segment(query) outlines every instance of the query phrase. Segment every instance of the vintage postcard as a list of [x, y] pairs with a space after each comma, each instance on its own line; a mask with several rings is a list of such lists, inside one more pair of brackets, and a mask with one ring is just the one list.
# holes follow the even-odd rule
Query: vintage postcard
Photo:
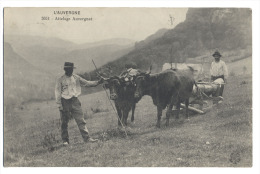
[[252, 8], [222, 8], [124, 7], [9, 7], [5, 7], [3, 13], [4, 43], [3, 48], [4, 80], [4, 142], [3, 153], [4, 167], [173, 167], [212, 167], [251, 168], [253, 164], [253, 142], [252, 101]]

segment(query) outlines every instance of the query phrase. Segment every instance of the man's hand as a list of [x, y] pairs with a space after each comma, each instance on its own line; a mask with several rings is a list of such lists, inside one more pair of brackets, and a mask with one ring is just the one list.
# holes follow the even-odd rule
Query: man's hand
[[105, 79], [101, 78], [98, 80], [98, 84], [100, 84], [104, 82], [104, 80]]
[[60, 106], [58, 107], [60, 111], [63, 111], [63, 106], [62, 105], [58, 105]]
[[107, 78], [105, 78], [101, 76], [100, 75], [100, 80], [99, 78], [98, 84], [100, 84], [107, 80]]

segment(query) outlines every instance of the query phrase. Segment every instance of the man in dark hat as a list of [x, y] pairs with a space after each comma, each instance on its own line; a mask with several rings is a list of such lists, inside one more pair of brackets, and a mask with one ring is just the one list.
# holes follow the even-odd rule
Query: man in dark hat
[[215, 59], [216, 60], [212, 62], [210, 72], [211, 76], [211, 80], [213, 81], [217, 81], [221, 86], [218, 92], [217, 93], [215, 96], [222, 96], [223, 94], [224, 86], [223, 84], [221, 85], [221, 81], [222, 82], [227, 82], [228, 74], [228, 70], [226, 65], [224, 61], [220, 60], [221, 55], [222, 56], [219, 52], [220, 51], [214, 51], [216, 52], [212, 55]]
[[74, 66], [74, 64], [70, 62], [65, 62], [64, 67], [65, 74], [63, 75], [57, 80], [55, 90], [56, 104], [57, 102], [61, 115], [61, 135], [63, 142], [64, 145], [69, 145], [68, 126], [69, 116], [72, 115], [75, 120], [77, 124], [84, 141], [87, 142], [96, 142], [97, 140], [90, 137], [89, 134], [81, 107], [81, 104], [78, 98], [78, 97], [81, 93], [81, 86], [88, 87], [94, 87], [103, 82], [103, 78], [102, 78], [98, 81], [88, 81], [84, 79], [77, 75], [73, 74]]

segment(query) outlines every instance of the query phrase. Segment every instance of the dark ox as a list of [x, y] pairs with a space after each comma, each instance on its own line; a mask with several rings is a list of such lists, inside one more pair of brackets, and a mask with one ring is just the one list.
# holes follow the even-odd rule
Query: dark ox
[[176, 118], [179, 118], [179, 114], [180, 106], [181, 102], [185, 102], [186, 110], [186, 118], [188, 118], [188, 114], [189, 97], [191, 96], [194, 83], [193, 70], [190, 66], [188, 70], [166, 70], [160, 73], [151, 75], [146, 73], [143, 73], [137, 76], [135, 79], [136, 86], [135, 97], [139, 99], [144, 95], [148, 95], [152, 97], [153, 102], [157, 107], [157, 127], [160, 127], [160, 122], [162, 114], [162, 110], [168, 107], [166, 114], [166, 126], [170, 125], [169, 124], [169, 119], [170, 115], [173, 105], [176, 105], [177, 110], [176, 114]]
[[134, 114], [136, 105], [136, 101], [134, 97], [135, 88], [134, 85], [130, 84], [126, 85], [124, 81], [118, 77], [116, 76], [114, 77], [112, 77], [107, 80], [106, 81], [105, 88], [108, 88], [110, 92], [110, 99], [114, 101], [117, 112], [120, 120], [118, 120], [118, 126], [121, 126], [120, 119], [122, 123], [122, 124], [127, 125], [127, 121], [128, 115], [131, 109], [132, 109], [132, 115], [131, 120], [133, 123], [134, 119]]

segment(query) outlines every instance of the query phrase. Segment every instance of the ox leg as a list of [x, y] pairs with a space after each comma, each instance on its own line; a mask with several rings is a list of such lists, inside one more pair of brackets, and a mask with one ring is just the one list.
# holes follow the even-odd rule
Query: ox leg
[[132, 122], [134, 122], [134, 115], [136, 104], [133, 104], [132, 109], [131, 123]]
[[123, 119], [122, 120], [124, 121], [122, 121], [125, 126], [127, 126], [127, 120], [129, 112], [129, 110], [124, 110], [123, 113]]
[[188, 108], [189, 104], [189, 99], [187, 99], [185, 100], [186, 112], [186, 119], [190, 118], [189, 117], [189, 112]]
[[160, 127], [160, 122], [162, 114], [162, 107], [158, 106], [157, 107], [157, 125], [156, 125], [159, 129]]
[[179, 119], [180, 106], [181, 102], [180, 103], [180, 98], [178, 97], [176, 104], [176, 113], [175, 118], [178, 119]]
[[172, 110], [173, 106], [173, 102], [171, 102], [168, 107], [167, 109], [166, 116], [166, 126], [169, 126], [169, 120]]
[[122, 120], [122, 112], [119, 106], [118, 105], [114, 105], [116, 106], [116, 108], [118, 116], [118, 126], [121, 127], [122, 126], [120, 120]]

